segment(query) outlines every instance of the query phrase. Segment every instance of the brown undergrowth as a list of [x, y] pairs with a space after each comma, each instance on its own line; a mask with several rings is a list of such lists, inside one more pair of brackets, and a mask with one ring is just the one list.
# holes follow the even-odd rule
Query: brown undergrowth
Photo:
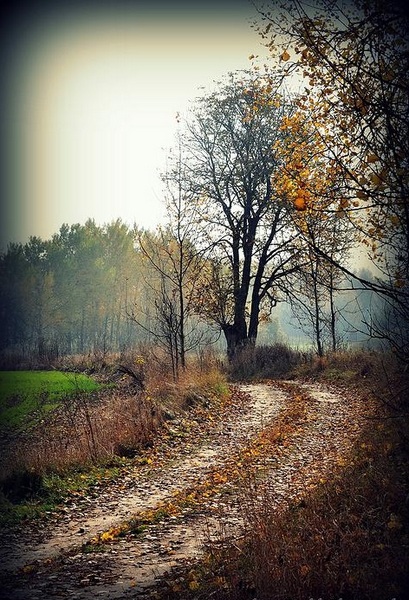
[[[231, 458], [223, 468], [211, 471], [205, 481], [179, 491], [169, 500], [149, 511], [136, 515], [133, 521], [103, 533], [90, 544], [113, 544], [122, 536], [139, 534], [153, 521], [181, 514], [186, 508], [202, 507], [209, 498], [222, 492], [225, 483], [233, 481], [242, 489], [241, 502], [244, 527], [242, 537], [232, 539], [227, 532], [216, 539], [209, 537], [204, 557], [179, 566], [161, 581], [160, 589], [148, 590], [146, 596], [163, 600], [197, 600], [211, 598], [218, 600], [316, 600], [393, 600], [404, 600], [409, 585], [408, 466], [409, 448], [405, 374], [396, 369], [380, 370], [378, 356], [333, 357], [313, 363], [311, 371], [296, 372], [297, 377], [319, 379], [337, 386], [346, 403], [350, 393], [379, 399], [377, 411], [367, 422], [347, 461], [339, 464], [329, 477], [279, 508], [262, 485], [263, 456], [278, 454], [305, 419], [305, 401], [296, 384], [281, 383], [291, 394], [292, 400], [279, 418]], [[164, 400], [174, 393], [180, 405], [201, 402], [196, 386], [186, 384], [187, 395], [168, 383], [162, 390]], [[215, 378], [210, 387], [223, 384]]]
[[[367, 599], [403, 598], [409, 583], [409, 552], [407, 465], [404, 448], [394, 426], [382, 419], [370, 423], [355, 448], [351, 462], [334, 474], [331, 480], [321, 485], [301, 501], [293, 503], [282, 511], [277, 511], [267, 494], [260, 502], [254, 502], [254, 490], [251, 497], [253, 510], [247, 512], [247, 539], [239, 553], [235, 553], [235, 559], [260, 599], [282, 599], [301, 600], [312, 597], [320, 598]], [[225, 575], [232, 591], [237, 575], [232, 578], [230, 567]], [[240, 593], [232, 597], [248, 598]], [[231, 564], [231, 555], [225, 564]]]
[[238, 540], [225, 537], [209, 543], [203, 561], [190, 563], [185, 568], [174, 571], [167, 590], [153, 596], [164, 600], [213, 598], [217, 600], [283, 600], [335, 599], [352, 600], [405, 600], [409, 584], [409, 540], [407, 494], [407, 465], [393, 431], [381, 423], [375, 429], [371, 428], [365, 432], [354, 453], [354, 462], [335, 474], [331, 481], [319, 486], [303, 500], [292, 503], [282, 510], [278, 510], [267, 494], [255, 502], [254, 487], [248, 490], [252, 497], [244, 500], [246, 525], [244, 537]]

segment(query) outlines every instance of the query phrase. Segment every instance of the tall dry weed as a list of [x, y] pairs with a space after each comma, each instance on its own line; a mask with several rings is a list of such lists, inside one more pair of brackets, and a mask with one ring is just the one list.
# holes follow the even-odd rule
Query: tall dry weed
[[[0, 481], [22, 473], [31, 473], [33, 477], [52, 471], [61, 472], [70, 468], [100, 462], [116, 456], [131, 458], [147, 446], [151, 445], [160, 432], [165, 419], [174, 417], [178, 412], [187, 410], [198, 403], [205, 404], [228, 393], [228, 388], [224, 377], [216, 367], [211, 357], [191, 362], [190, 368], [181, 373], [180, 379], [175, 383], [166, 356], [150, 348], [140, 348], [129, 353], [111, 357], [113, 362], [103, 374], [116, 382], [114, 388], [90, 395], [80, 393], [66, 398], [58, 409], [48, 416], [36, 427], [10, 435], [3, 445], [0, 472]], [[65, 366], [71, 369], [84, 368], [84, 361], [79, 357], [71, 357]]]

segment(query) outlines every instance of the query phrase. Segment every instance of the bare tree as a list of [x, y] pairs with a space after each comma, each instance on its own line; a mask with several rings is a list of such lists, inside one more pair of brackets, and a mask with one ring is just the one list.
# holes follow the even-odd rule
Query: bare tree
[[260, 313], [263, 305], [276, 305], [276, 284], [298, 268], [297, 232], [291, 223], [293, 207], [275, 191], [275, 179], [280, 176], [280, 158], [273, 148], [283, 134], [280, 128], [284, 116], [292, 112], [292, 104], [279, 95], [271, 78], [249, 73], [240, 72], [232, 75], [213, 92], [200, 98], [194, 107], [182, 138], [184, 150], [183, 164], [185, 181], [191, 194], [201, 232], [198, 241], [203, 247], [212, 248], [211, 256], [203, 270], [200, 309], [221, 327], [226, 339], [229, 358], [243, 345], [254, 344], [257, 337]]
[[302, 269], [297, 273], [297, 277], [292, 278], [292, 285], [287, 285], [287, 297], [291, 305], [293, 313], [299, 323], [302, 330], [312, 341], [319, 356], [324, 356], [328, 349], [335, 352], [339, 347], [341, 340], [337, 325], [339, 309], [336, 302], [337, 293], [343, 286], [342, 272], [333, 265], [324, 260], [310, 245], [305, 250], [305, 258]]
[[[146, 280], [153, 306], [153, 319], [148, 327], [144, 326], [156, 340], [166, 349], [171, 360], [174, 377], [178, 378], [180, 369], [185, 370], [188, 352], [212, 341], [213, 333], [208, 327], [204, 328], [201, 324], [196, 306], [197, 295], [196, 291], [203, 266], [203, 246], [199, 250], [196, 208], [191, 191], [187, 188], [182, 156], [182, 146], [179, 140], [175, 153], [171, 157], [169, 169], [163, 174], [168, 221], [166, 226], [158, 229], [156, 234], [145, 232], [138, 234], [138, 247], [148, 265]], [[136, 310], [132, 314], [133, 320], [141, 323]]]
[[199, 258], [192, 244], [185, 238], [181, 239], [175, 238], [171, 230], [160, 228], [157, 233], [143, 232], [138, 234], [138, 247], [145, 261], [144, 283], [146, 291], [144, 299], [135, 304], [129, 314], [129, 318], [153, 338], [157, 344], [165, 349], [170, 359], [175, 380], [179, 377], [180, 369], [185, 370], [188, 352], [203, 344], [209, 343], [209, 331], [201, 328], [193, 307], [193, 294], [199, 267]]

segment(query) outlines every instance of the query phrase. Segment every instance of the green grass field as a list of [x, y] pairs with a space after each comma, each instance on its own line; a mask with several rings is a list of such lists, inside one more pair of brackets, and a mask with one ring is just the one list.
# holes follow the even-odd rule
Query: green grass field
[[53, 371], [0, 371], [0, 427], [19, 427], [39, 413], [44, 414], [57, 406], [62, 398], [78, 392], [88, 392], [99, 389], [100, 385], [88, 376], [82, 374]]

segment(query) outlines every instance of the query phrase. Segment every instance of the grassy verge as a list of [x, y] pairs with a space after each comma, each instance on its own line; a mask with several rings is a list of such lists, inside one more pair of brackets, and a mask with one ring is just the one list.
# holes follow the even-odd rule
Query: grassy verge
[[57, 371], [0, 371], [0, 427], [20, 427], [27, 424], [28, 420], [32, 421], [60, 405], [61, 399], [74, 394], [94, 391], [102, 387], [96, 381], [85, 375], [77, 373], [65, 373]]
[[[200, 420], [206, 419], [206, 415], [218, 410], [223, 413], [220, 400], [229, 396], [229, 389], [224, 377], [212, 366], [205, 370], [192, 368], [182, 376], [176, 384], [161, 372], [138, 373], [145, 382], [145, 389], [135, 388], [133, 381], [126, 377], [117, 382], [116, 387], [105, 389], [96, 394], [78, 392], [59, 401], [59, 408], [46, 416], [38, 426], [12, 437], [5, 449], [0, 470], [0, 521], [4, 525], [43, 515], [58, 508], [63, 503], [100, 490], [101, 486], [116, 480], [129, 469], [133, 469], [145, 464], [157, 453], [157, 441], [166, 440], [169, 430], [168, 423], [172, 424], [183, 415], [198, 411]], [[138, 356], [136, 364], [128, 365], [133, 369], [146, 369], [147, 361]], [[183, 437], [186, 433], [177, 427], [174, 435]]]
[[84, 497], [91, 498], [98, 495], [104, 487], [122, 476], [124, 472], [132, 467], [132, 460], [119, 457], [106, 465], [85, 465], [81, 468], [68, 469], [62, 473], [50, 472], [40, 476], [34, 471], [19, 471], [1, 482], [0, 503], [0, 525], [5, 526], [15, 525], [21, 522], [34, 520], [52, 513], [64, 506], [68, 502], [79, 501]]

